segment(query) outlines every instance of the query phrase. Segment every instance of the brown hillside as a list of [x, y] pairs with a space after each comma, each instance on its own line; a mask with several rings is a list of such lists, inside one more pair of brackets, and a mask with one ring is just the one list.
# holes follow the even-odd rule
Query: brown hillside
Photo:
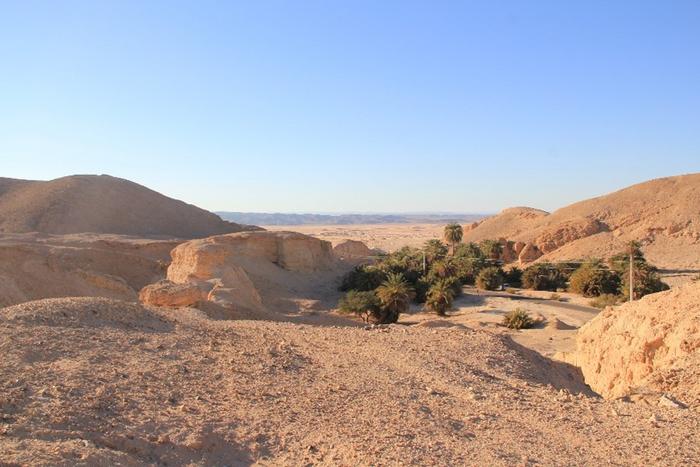
[[583, 258], [589, 256], [608, 256], [617, 252], [630, 240], [637, 240], [642, 243], [644, 252], [652, 262], [667, 268], [700, 268], [700, 173], [652, 180], [635, 185], [610, 194], [579, 202], [560, 209], [548, 215], [542, 211], [526, 208], [508, 209], [493, 217], [486, 219], [465, 233], [465, 241], [479, 241], [485, 239], [500, 238], [534, 244], [544, 255], [544, 259], [558, 260]]
[[250, 227], [224, 221], [216, 215], [192, 205], [167, 197], [145, 187], [129, 181], [105, 175], [76, 175], [48, 181], [31, 181], [0, 178], [0, 232], [24, 233], [33, 231], [56, 234], [64, 234], [88, 232], [143, 236], [153, 236], [187, 238], [196, 238], [251, 229]]

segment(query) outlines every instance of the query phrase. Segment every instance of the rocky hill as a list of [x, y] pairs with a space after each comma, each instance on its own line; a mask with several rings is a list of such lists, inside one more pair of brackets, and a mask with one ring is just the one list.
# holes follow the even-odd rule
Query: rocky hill
[[552, 260], [579, 259], [590, 256], [605, 257], [616, 253], [630, 240], [640, 241], [647, 256], [652, 262], [662, 267], [679, 269], [700, 267], [700, 173], [652, 180], [610, 194], [579, 202], [560, 209], [550, 214], [540, 210], [529, 208], [512, 208], [467, 227], [464, 238], [467, 242], [501, 238], [520, 244], [520, 250], [527, 248], [528, 256], [521, 262], [528, 262], [540, 258]]
[[226, 222], [216, 215], [192, 205], [167, 197], [145, 187], [129, 181], [105, 175], [76, 175], [48, 181], [35, 181], [0, 178], [0, 233], [7, 232], [17, 233], [34, 232], [65, 234], [86, 232], [144, 236], [187, 238], [196, 238], [257, 228]]

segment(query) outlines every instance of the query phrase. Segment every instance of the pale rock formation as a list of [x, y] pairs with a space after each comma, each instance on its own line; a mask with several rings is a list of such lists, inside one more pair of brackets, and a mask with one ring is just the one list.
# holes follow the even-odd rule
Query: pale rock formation
[[140, 290], [139, 297], [140, 302], [146, 305], [168, 307], [184, 307], [195, 306], [201, 301], [207, 299], [207, 294], [205, 290], [193, 283], [177, 284], [167, 280], [163, 280], [149, 285]]
[[221, 235], [182, 243], [171, 252], [172, 260], [167, 272], [167, 279], [173, 283], [195, 287], [206, 293], [206, 300], [228, 309], [266, 311], [271, 307], [278, 311], [290, 308], [298, 309], [298, 300], [317, 299], [311, 289], [326, 288], [332, 282], [335, 263], [330, 243], [310, 236], [292, 232], [275, 232], [261, 231]]
[[524, 264], [529, 263], [537, 259], [542, 256], [542, 252], [532, 243], [527, 243], [522, 249], [518, 257], [518, 259], [521, 265]]
[[605, 397], [612, 398], [628, 395], [637, 392], [643, 393], [653, 391], [672, 394], [686, 404], [697, 406], [700, 402], [700, 282], [695, 282], [668, 291], [649, 295], [638, 301], [606, 309], [579, 330], [574, 364], [580, 365], [587, 384]]
[[515, 250], [515, 242], [509, 241], [504, 238], [500, 238], [499, 241], [502, 247], [500, 258], [504, 263], [510, 263], [515, 261], [518, 259], [518, 255]]
[[363, 242], [355, 240], [344, 240], [333, 247], [333, 252], [336, 257], [341, 259], [350, 260], [365, 259], [373, 255], [373, 251], [368, 248]]
[[558, 224], [546, 230], [542, 233], [534, 240], [534, 244], [545, 254], [553, 251], [568, 243], [581, 239], [606, 230], [606, 225], [597, 220], [584, 218], [578, 218]]
[[126, 300], [137, 300], [137, 290], [163, 277], [170, 251], [179, 242], [138, 239], [122, 236], [98, 234], [52, 235], [32, 233], [28, 234], [7, 234], [0, 236], [0, 307], [38, 299], [71, 296], [105, 297]]

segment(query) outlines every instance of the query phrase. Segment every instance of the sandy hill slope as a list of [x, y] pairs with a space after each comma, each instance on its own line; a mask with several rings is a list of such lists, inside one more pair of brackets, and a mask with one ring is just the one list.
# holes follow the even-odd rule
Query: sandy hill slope
[[76, 175], [48, 181], [31, 181], [0, 178], [0, 232], [40, 232], [58, 234], [89, 232], [147, 236], [160, 236], [184, 238], [196, 238], [244, 230], [248, 230], [245, 226], [225, 221], [214, 214], [189, 204], [162, 195], [141, 185], [126, 180], [104, 175]]
[[68, 298], [31, 302], [0, 310], [0, 460], [11, 465], [593, 465], [696, 465], [700, 459], [700, 431], [693, 411], [608, 401], [587, 394], [562, 364], [545, 359], [513, 343], [510, 339], [462, 327], [434, 328], [396, 325], [368, 330], [358, 327], [243, 321], [214, 321], [191, 309], [165, 311], [108, 299]]
[[497, 215], [472, 226], [465, 233], [465, 241], [501, 238], [517, 242], [529, 243], [536, 247], [544, 258], [553, 260], [578, 259], [588, 256], [606, 256], [616, 253], [630, 240], [640, 240], [649, 259], [660, 266], [668, 268], [700, 268], [700, 173], [652, 180], [635, 185], [607, 195], [579, 202], [560, 209], [550, 214], [529, 208], [508, 209]]

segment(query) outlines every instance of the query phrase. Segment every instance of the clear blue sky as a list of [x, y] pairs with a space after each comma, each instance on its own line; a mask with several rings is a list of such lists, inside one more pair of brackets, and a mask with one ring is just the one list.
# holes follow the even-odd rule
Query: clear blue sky
[[212, 210], [269, 211], [493, 211], [516, 204], [550, 209], [654, 177], [700, 171], [700, 1], [385, 1], [79, 1], [0, 1], [0, 177], [47, 179], [75, 173], [106, 173], [132, 180]]

